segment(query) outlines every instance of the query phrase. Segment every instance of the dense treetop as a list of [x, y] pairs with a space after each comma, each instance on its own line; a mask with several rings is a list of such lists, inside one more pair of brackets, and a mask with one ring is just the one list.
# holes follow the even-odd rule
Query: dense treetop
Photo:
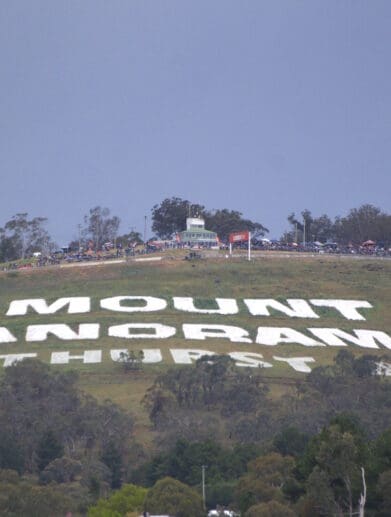
[[[298, 216], [292, 212], [287, 219], [289, 228], [280, 239], [285, 242], [322, 242], [331, 241], [346, 245], [350, 244], [359, 245], [368, 240], [372, 240], [385, 247], [391, 246], [391, 215], [370, 204], [365, 204], [358, 208], [354, 208], [344, 217], [336, 217], [333, 222], [326, 213], [316, 218], [307, 208]], [[269, 231], [264, 224], [244, 218], [241, 212], [227, 208], [217, 209], [208, 209], [203, 205], [176, 197], [165, 199], [151, 209], [152, 229], [156, 237], [163, 239], [173, 239], [177, 233], [186, 228], [186, 218], [198, 216], [204, 218], [207, 229], [217, 233], [221, 241], [226, 242], [230, 232], [248, 230], [259, 239]], [[29, 218], [28, 213], [18, 213], [0, 228], [0, 261], [4, 262], [30, 257], [35, 251], [47, 255], [55, 250], [56, 246], [45, 228], [46, 217]], [[100, 250], [107, 243], [118, 244], [124, 247], [130, 243], [142, 243], [141, 233], [132, 229], [125, 234], [119, 235], [120, 220], [118, 216], [112, 215], [109, 208], [97, 206], [90, 209], [82, 223], [78, 225], [78, 238], [69, 244], [74, 248]]]
[[358, 511], [365, 484], [367, 490], [364, 502], [368, 516], [387, 516], [391, 478], [391, 385], [386, 378], [374, 374], [377, 358], [367, 356], [355, 357], [349, 350], [340, 350], [333, 365], [316, 368], [283, 397], [271, 398], [261, 370], [237, 368], [229, 356], [204, 356], [193, 365], [166, 369], [158, 376], [145, 395], [144, 403], [148, 409], [156, 442], [152, 451], [142, 450], [133, 437], [134, 419], [130, 414], [109, 401], [99, 403], [79, 390], [76, 383], [77, 375], [71, 371], [64, 372], [35, 360], [25, 360], [5, 369], [0, 385], [0, 514], [5, 515], [64, 515], [70, 510], [75, 515], [105, 516], [139, 515], [141, 511], [196, 517], [205, 515], [201, 495], [201, 470], [206, 467], [206, 506], [211, 509], [219, 504], [240, 510], [243, 516], [264, 515], [296, 515], [304, 517], [351, 514]]

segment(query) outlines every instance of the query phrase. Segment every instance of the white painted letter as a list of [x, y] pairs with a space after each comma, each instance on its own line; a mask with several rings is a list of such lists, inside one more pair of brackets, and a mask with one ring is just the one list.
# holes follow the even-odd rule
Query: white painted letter
[[26, 341], [44, 341], [48, 339], [48, 334], [52, 334], [62, 340], [94, 340], [99, 338], [99, 330], [100, 324], [93, 324], [80, 324], [78, 333], [72, 330], [69, 325], [61, 324], [28, 325], [26, 333]]
[[377, 364], [376, 374], [378, 375], [387, 376], [391, 376], [391, 363], [386, 363], [383, 361], [380, 362], [375, 364]]
[[4, 327], [0, 327], [0, 343], [7, 343], [16, 342], [17, 340], [9, 331], [8, 329]]
[[312, 371], [311, 368], [305, 363], [311, 362], [315, 362], [315, 359], [311, 357], [299, 357], [289, 358], [283, 357], [273, 356], [273, 359], [277, 361], [282, 361], [287, 363], [296, 371], [302, 372], [304, 373], [308, 373]]
[[[154, 297], [146, 296], [116, 296], [118, 297], [105, 298], [100, 301], [101, 308], [113, 311], [122, 312], [151, 312], [163, 310], [167, 307], [167, 302], [163, 299]], [[127, 306], [122, 306], [121, 302], [126, 300], [133, 301], [140, 301], [145, 304], [141, 306], [135, 306], [131, 305]]]
[[216, 302], [218, 306], [218, 309], [199, 309], [194, 306], [194, 299], [191, 297], [173, 297], [174, 307], [178, 310], [188, 312], [208, 314], [222, 314], [224, 315], [237, 314], [239, 310], [235, 299], [225, 298], [216, 298]]
[[186, 339], [201, 340], [206, 340], [206, 338], [226, 338], [233, 342], [251, 343], [252, 342], [247, 331], [239, 327], [234, 326], [206, 324], [183, 324], [183, 332]]
[[69, 364], [70, 360], [81, 360], [85, 364], [102, 363], [102, 350], [87, 350], [89, 351], [84, 351], [83, 355], [70, 355], [70, 352], [53, 352], [51, 355], [51, 364]]
[[310, 328], [306, 329], [330, 346], [347, 346], [343, 339], [349, 343], [355, 344], [361, 347], [376, 349], [380, 347], [376, 343], [376, 341], [383, 345], [383, 346], [391, 350], [391, 338], [386, 333], [381, 331], [352, 329], [357, 337], [339, 329], [333, 328]]
[[[141, 363], [149, 364], [154, 363], [158, 363], [162, 361], [162, 355], [160, 349], [142, 349], [144, 356]], [[112, 349], [110, 352], [111, 359], [116, 362], [122, 362], [120, 353], [128, 354], [130, 350], [126, 349]]]
[[251, 314], [257, 316], [270, 316], [269, 307], [277, 311], [281, 312], [290, 317], [305, 318], [319, 318], [319, 317], [305, 300], [301, 299], [287, 299], [287, 303], [291, 306], [287, 307], [276, 300], [272, 299], [244, 299], [244, 302], [247, 306]]
[[[108, 335], [112, 337], [116, 337], [130, 339], [165, 339], [171, 337], [175, 335], [176, 331], [175, 327], [168, 326], [161, 324], [135, 323], [133, 324], [125, 324], [109, 327], [108, 331]], [[141, 333], [139, 332], [131, 333], [131, 329], [150, 329], [154, 332], [148, 333]]]
[[341, 313], [341, 315], [350, 320], [365, 320], [365, 318], [355, 309], [360, 308], [371, 308], [373, 307], [370, 303], [366, 301], [348, 300], [333, 300], [311, 299], [310, 302], [314, 305], [320, 307], [329, 307], [334, 308]]
[[237, 362], [234, 364], [238, 367], [250, 367], [254, 368], [259, 367], [263, 367], [268, 368], [274, 366], [270, 363], [266, 362], [261, 359], [263, 358], [262, 354], [257, 353], [243, 352], [233, 352], [228, 355]]
[[302, 333], [293, 329], [289, 328], [269, 327], [258, 327], [258, 332], [256, 340], [256, 343], [263, 345], [275, 346], [281, 343], [291, 343], [300, 344], [306, 346], [326, 346], [322, 343], [318, 342], [313, 339], [308, 337]]
[[28, 299], [13, 301], [11, 303], [8, 311], [6, 315], [8, 316], [23, 315], [27, 314], [29, 306], [39, 314], [53, 314], [68, 305], [68, 313], [70, 314], [90, 312], [90, 297], [65, 297], [57, 300], [50, 305], [48, 305], [45, 299]]
[[171, 354], [175, 363], [178, 364], [191, 364], [203, 356], [208, 355], [216, 355], [215, 352], [205, 350], [195, 349], [170, 349]]
[[25, 354], [10, 354], [0, 355], [0, 359], [4, 359], [3, 367], [7, 367], [11, 366], [15, 363], [23, 360], [26, 358], [33, 358], [37, 357], [37, 353], [27, 353]]

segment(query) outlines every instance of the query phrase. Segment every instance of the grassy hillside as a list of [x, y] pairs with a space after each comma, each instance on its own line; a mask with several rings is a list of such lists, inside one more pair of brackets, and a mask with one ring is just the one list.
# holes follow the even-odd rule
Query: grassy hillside
[[[254, 342], [258, 326], [273, 327], [288, 327], [305, 332], [306, 327], [325, 327], [338, 328], [351, 333], [353, 329], [381, 330], [391, 335], [391, 261], [324, 257], [319, 256], [290, 258], [263, 255], [248, 263], [244, 258], [228, 259], [218, 258], [191, 262], [173, 258], [154, 263], [129, 262], [125, 264], [64, 268], [54, 267], [38, 270], [0, 273], [0, 326], [6, 327], [17, 339], [17, 343], [1, 343], [1, 354], [20, 353], [37, 353], [39, 359], [49, 362], [52, 352], [69, 351], [76, 356], [86, 350], [102, 350], [102, 364], [84, 364], [76, 360], [56, 368], [74, 368], [80, 371], [80, 385], [87, 391], [101, 399], [109, 398], [134, 412], [138, 417], [137, 431], [142, 436], [148, 425], [147, 417], [140, 403], [147, 387], [151, 385], [157, 373], [174, 364], [169, 349], [193, 348], [225, 353], [236, 351], [259, 353], [274, 366], [264, 371], [278, 393], [285, 389], [285, 384], [289, 379], [302, 378], [303, 374], [295, 371], [286, 363], [273, 360], [273, 356], [285, 357], [310, 356], [316, 360], [311, 367], [331, 362], [339, 347], [308, 347], [292, 344], [266, 346], [253, 343], [232, 343], [225, 339], [212, 338], [205, 341], [185, 340], [182, 331], [182, 323], [201, 323], [233, 325], [246, 329]], [[313, 308], [321, 316], [319, 320], [292, 318], [272, 310], [269, 317], [252, 316], [243, 302], [243, 298], [272, 298], [285, 303], [287, 298], [312, 298], [366, 300], [373, 305], [373, 309], [360, 309], [366, 321], [349, 321], [332, 309]], [[45, 298], [48, 303], [67, 296], [90, 296], [92, 303], [91, 312], [84, 314], [70, 314], [64, 309], [52, 315], [41, 315], [31, 311], [25, 316], [5, 316], [11, 300]], [[43, 342], [25, 342], [26, 326], [49, 323], [66, 323], [76, 330], [79, 323], [100, 323], [101, 328], [99, 340], [62, 341], [54, 336]], [[99, 307], [99, 299], [126, 295], [154, 296], [168, 300], [167, 309], [159, 312], [130, 314], [104, 310]], [[170, 325], [177, 329], [176, 336], [166, 339], [125, 339], [108, 337], [107, 328], [112, 325], [149, 322]], [[160, 348], [163, 359], [161, 363], [145, 366], [141, 372], [125, 373], [120, 365], [111, 360], [109, 350], [124, 348], [134, 350]], [[172, 296], [194, 296], [198, 307], [213, 308], [210, 301], [216, 298], [234, 298], [238, 301], [239, 313], [234, 315], [211, 315], [180, 312], [173, 307]], [[383, 347], [373, 350], [350, 345], [349, 349], [358, 354], [373, 353], [391, 358], [391, 351]]]

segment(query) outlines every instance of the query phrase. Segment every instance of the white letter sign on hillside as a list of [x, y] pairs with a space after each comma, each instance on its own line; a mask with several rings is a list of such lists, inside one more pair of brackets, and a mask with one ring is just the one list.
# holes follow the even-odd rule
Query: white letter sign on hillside
[[[362, 309], [374, 308], [371, 304], [364, 300], [322, 299], [312, 299], [308, 301], [301, 299], [287, 299], [285, 304], [275, 299], [261, 298], [243, 300], [249, 311], [254, 316], [271, 316], [270, 310], [276, 311], [290, 318], [307, 318], [318, 319], [319, 315], [315, 313], [309, 302], [314, 306], [332, 308], [339, 312], [343, 317], [349, 320], [366, 320], [357, 310]], [[91, 297], [62, 297], [50, 304], [43, 298], [17, 300], [11, 301], [6, 316], [24, 316], [31, 310], [39, 314], [54, 314], [68, 306], [67, 314], [86, 313], [91, 312]], [[129, 313], [162, 311], [168, 307], [166, 299], [150, 296], [115, 296], [100, 300], [100, 307], [106, 310]], [[237, 300], [232, 298], [215, 298], [213, 302], [218, 308], [197, 308], [193, 297], [177, 297], [173, 296], [173, 305], [176, 310], [198, 314], [216, 314], [227, 315], [238, 314], [239, 310]]]
[[[50, 363], [59, 365], [68, 364], [72, 361], [80, 361], [84, 364], [97, 364], [102, 362], [102, 357], [103, 353], [108, 354], [112, 361], [117, 363], [122, 362], [121, 353], [129, 354], [129, 349], [115, 349], [113, 350], [85, 350], [81, 352], [70, 351], [56, 352], [52, 352]], [[268, 368], [276, 365], [263, 360], [262, 354], [243, 351], [239, 352], [232, 352], [227, 354], [235, 361], [235, 365], [239, 367]], [[191, 364], [203, 356], [215, 356], [220, 354], [208, 350], [194, 349], [170, 349], [172, 359], [175, 364]], [[294, 370], [301, 373], [308, 373], [312, 370], [307, 363], [315, 363], [314, 357], [282, 357], [273, 355], [272, 360], [279, 362], [285, 362]], [[35, 358], [39, 355], [36, 353], [0, 354], [0, 366], [3, 359], [3, 366], [7, 367], [11, 366], [17, 362], [29, 358]], [[141, 362], [147, 364], [160, 363], [163, 359], [161, 349], [142, 349], [143, 355]], [[391, 363], [381, 361], [377, 363], [377, 374], [384, 376], [391, 376]]]
[[270, 316], [269, 307], [290, 317], [305, 318], [319, 318], [319, 317], [305, 300], [301, 299], [286, 299], [290, 307], [287, 307], [276, 300], [272, 299], [244, 299], [244, 302], [247, 306], [251, 314], [255, 316]]
[[371, 308], [373, 307], [369, 302], [361, 300], [362, 301], [352, 300], [333, 300], [315, 299], [311, 299], [310, 302], [314, 305], [320, 307], [328, 307], [336, 309], [344, 317], [349, 320], [366, 320], [357, 310], [359, 308]]
[[[164, 310], [167, 306], [167, 302], [163, 299], [149, 296], [116, 296], [118, 297], [113, 297], [102, 299], [100, 303], [101, 308], [113, 311], [122, 312], [151, 312]], [[127, 306], [120, 303], [125, 301], [140, 301], [143, 305], [135, 306], [131, 305]]]
[[273, 359], [279, 361], [285, 362], [289, 364], [295, 371], [303, 372], [304, 373], [308, 373], [312, 371], [310, 367], [306, 364], [309, 362], [315, 362], [315, 359], [311, 357], [291, 357], [293, 358], [283, 357], [273, 356]]
[[174, 297], [173, 299], [174, 307], [178, 310], [195, 313], [212, 314], [219, 314], [226, 315], [237, 314], [239, 311], [237, 303], [235, 299], [217, 298], [215, 299], [219, 309], [199, 309], [195, 307], [194, 302], [194, 298], [190, 297]]
[[7, 328], [3, 327], [0, 327], [0, 343], [7, 343], [16, 342], [17, 340], [10, 332]]
[[[111, 326], [108, 331], [108, 335], [112, 337], [116, 337], [128, 339], [165, 339], [171, 337], [175, 335], [176, 331], [175, 327], [159, 324], [151, 323], [153, 324], [143, 323], [139, 324], [135, 323], [133, 324], [124, 324], [115, 326]], [[136, 330], [145, 329], [154, 331], [151, 333], [131, 332], [132, 329]]]
[[[162, 355], [160, 349], [142, 349], [143, 354], [142, 363], [147, 364], [157, 363], [162, 362]], [[123, 362], [122, 354], [129, 355], [129, 349], [111, 349], [110, 354], [111, 359], [115, 362]]]
[[37, 357], [37, 353], [22, 353], [18, 354], [12, 354], [0, 355], [0, 359], [4, 359], [3, 366], [6, 367], [12, 366], [14, 364], [25, 359], [30, 358], [35, 358]]
[[102, 350], [87, 350], [89, 351], [84, 351], [83, 355], [71, 355], [69, 351], [63, 352], [53, 352], [51, 355], [51, 364], [69, 364], [70, 360], [81, 360], [85, 364], [96, 364], [102, 362]]
[[260, 367], [267, 368], [272, 367], [272, 364], [262, 360], [263, 358], [262, 354], [257, 353], [241, 352], [232, 352], [228, 354], [231, 358], [235, 360], [235, 365], [239, 367], [251, 367], [255, 368]]
[[12, 301], [9, 307], [9, 309], [6, 315], [9, 316], [26, 315], [28, 311], [29, 307], [39, 314], [53, 314], [68, 305], [68, 314], [85, 313], [90, 312], [90, 297], [68, 297], [66, 298], [60, 298], [50, 305], [48, 305], [45, 299], [28, 299]]
[[26, 333], [26, 341], [31, 342], [47, 340], [49, 334], [53, 334], [58, 338], [62, 340], [78, 340], [82, 339], [87, 340], [94, 340], [99, 338], [99, 329], [100, 325], [94, 323], [92, 324], [80, 324], [78, 332], [73, 331], [67, 324], [62, 324], [28, 325]]
[[321, 339], [329, 346], [347, 346], [344, 341], [366, 348], [371, 348], [375, 349], [379, 348], [376, 342], [378, 342], [387, 348], [391, 349], [391, 338], [385, 332], [361, 329], [354, 329], [353, 331], [357, 336], [353, 336], [346, 332], [336, 328], [310, 328], [307, 330]]
[[391, 376], [391, 363], [387, 363], [383, 361], [377, 363], [377, 367], [376, 372], [378, 375], [389, 376]]
[[[318, 318], [328, 319], [338, 326], [335, 320], [365, 321], [366, 311], [374, 306], [366, 300], [288, 298], [282, 302], [271, 298], [248, 298], [237, 300], [233, 298], [196, 298], [188, 296], [172, 296], [168, 304], [168, 297], [122, 295], [104, 298], [98, 301], [103, 324], [86, 322], [97, 316], [96, 309], [93, 315], [84, 315], [91, 312], [92, 299], [87, 296], [64, 297], [55, 299], [32, 298], [10, 301], [6, 316], [8, 325], [0, 327], [0, 357], [6, 366], [28, 357], [37, 357], [36, 353], [30, 354], [19, 353], [21, 345], [48, 341], [51, 354], [51, 364], [66, 364], [78, 361], [88, 365], [102, 362], [102, 354], [115, 363], [126, 362], [128, 355], [132, 361], [134, 350], [147, 346], [137, 358], [146, 364], [160, 363], [167, 359], [168, 348], [182, 341], [181, 346], [199, 346], [187, 341], [205, 341], [206, 348], [216, 348], [218, 352], [189, 348], [170, 349], [174, 362], [180, 364], [190, 364], [203, 355], [216, 355], [223, 347], [228, 349], [228, 343], [252, 344], [252, 351], [245, 352], [245, 347], [237, 346], [241, 351], [227, 352], [239, 367], [268, 368], [281, 361], [298, 372], [306, 373], [310, 371], [311, 357], [286, 357], [287, 344], [308, 347], [342, 347], [353, 346], [370, 349], [391, 348], [391, 336], [383, 331], [363, 329], [343, 330], [336, 328], [324, 328]], [[112, 345], [114, 350], [88, 350], [78, 353], [78, 347], [91, 348], [88, 344], [80, 345], [77, 341], [97, 340], [101, 337]], [[285, 319], [284, 324], [289, 324], [286, 318], [301, 318], [296, 323], [300, 330], [284, 327], [257, 326], [267, 322], [260, 317]], [[264, 359], [261, 353], [263, 347], [280, 347], [274, 350], [278, 355]], [[223, 322], [238, 322], [240, 317], [249, 324], [249, 330], [238, 326], [217, 324]], [[166, 320], [173, 325], [160, 323], [136, 322], [138, 313], [141, 320]], [[68, 340], [70, 351], [51, 352], [61, 345], [61, 349]], [[166, 340], [166, 349], [156, 349], [156, 340]], [[47, 318], [55, 323], [42, 324], [42, 315], [53, 316]], [[83, 314], [77, 322], [73, 322], [69, 314]], [[198, 321], [201, 314], [206, 323], [183, 323], [183, 321]], [[318, 320], [310, 322], [316, 327], [307, 328], [309, 322], [304, 319]], [[37, 346], [29, 346], [26, 351], [36, 350]], [[27, 325], [22, 328], [21, 323], [23, 316]], [[39, 324], [28, 324], [35, 318]], [[354, 324], [343, 321], [348, 328]], [[161, 311], [160, 316], [152, 314]], [[63, 319], [66, 323], [56, 323]]]
[[282, 343], [300, 344], [306, 346], [326, 346], [326, 345], [306, 336], [300, 332], [290, 328], [268, 327], [258, 327], [258, 331], [256, 339], [256, 343], [263, 345], [275, 346]]
[[228, 339], [232, 342], [237, 342], [250, 343], [252, 342], [247, 331], [239, 327], [226, 325], [192, 324], [183, 324], [183, 332], [186, 339], [201, 340], [205, 340], [208, 338], [224, 338]]
[[171, 354], [173, 359], [176, 364], [191, 364], [203, 356], [208, 355], [212, 356], [217, 354], [211, 351], [196, 349], [170, 349]]

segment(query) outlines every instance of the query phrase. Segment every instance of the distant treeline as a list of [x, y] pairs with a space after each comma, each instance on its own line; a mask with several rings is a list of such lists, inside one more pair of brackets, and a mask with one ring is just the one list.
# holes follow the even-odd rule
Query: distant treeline
[[[281, 241], [288, 243], [295, 242], [334, 242], [344, 245], [351, 244], [357, 246], [370, 239], [380, 247], [391, 247], [391, 215], [370, 204], [366, 204], [351, 210], [346, 217], [336, 217], [333, 222], [327, 214], [315, 218], [309, 210], [303, 210], [300, 216], [291, 213], [287, 219], [289, 225], [288, 229], [281, 237]], [[217, 233], [222, 242], [226, 242], [230, 232], [248, 230], [258, 239], [270, 231], [262, 223], [245, 219], [240, 212], [229, 209], [208, 210], [202, 205], [175, 197], [165, 199], [151, 209], [152, 229], [157, 239], [172, 239], [176, 233], [185, 229], [187, 216], [199, 216], [205, 219], [206, 228]], [[0, 262], [7, 262], [31, 257], [34, 252], [47, 256], [54, 252], [57, 247], [45, 227], [47, 221], [45, 217], [29, 218], [28, 213], [18, 213], [0, 228]], [[107, 244], [124, 247], [143, 242], [141, 233], [133, 230], [126, 234], [119, 234], [120, 218], [111, 214], [109, 209], [98, 206], [91, 209], [78, 226], [78, 238], [69, 243], [69, 247], [75, 250], [83, 249], [100, 250]]]
[[48, 516], [65, 514], [99, 516], [139, 515], [141, 511], [185, 517], [205, 517], [201, 496], [202, 469], [206, 471], [206, 506], [211, 509], [220, 504], [240, 512], [243, 517], [282, 516], [318, 517], [332, 515], [356, 515], [363, 507], [367, 516], [387, 516], [391, 505], [391, 385], [388, 380], [374, 373], [379, 358], [368, 356], [355, 357], [348, 350], [340, 350], [333, 365], [316, 368], [289, 393], [277, 399], [270, 396], [262, 370], [237, 368], [228, 356], [201, 357], [194, 366], [174, 367], [159, 375], [145, 394], [144, 403], [148, 410], [156, 443], [155, 452], [151, 454], [136, 443], [133, 432], [134, 417], [109, 401], [100, 404], [77, 389], [75, 373], [59, 371], [35, 360], [25, 360], [6, 369], [0, 385], [0, 515], [26, 515]]

